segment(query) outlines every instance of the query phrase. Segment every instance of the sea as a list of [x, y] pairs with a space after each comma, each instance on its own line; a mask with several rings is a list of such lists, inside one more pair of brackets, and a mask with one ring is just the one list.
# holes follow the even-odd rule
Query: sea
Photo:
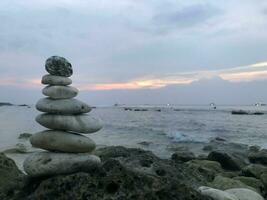
[[[102, 120], [104, 125], [103, 129], [96, 133], [86, 135], [94, 140], [99, 147], [120, 145], [125, 147], [142, 148], [153, 152], [160, 157], [169, 157], [176, 148], [187, 145], [197, 153], [199, 144], [204, 144], [217, 137], [223, 138], [230, 142], [241, 143], [251, 145], [256, 145], [267, 148], [267, 106], [239, 106], [235, 105], [231, 106], [221, 105], [217, 105], [215, 110], [211, 105], [133, 105], [129, 106], [123, 105], [117, 105], [115, 106], [100, 106], [92, 110], [89, 114], [93, 116], [98, 117]], [[30, 106], [0, 106], [0, 151], [12, 148], [21, 143], [25, 143], [25, 141], [18, 138], [21, 133], [33, 133], [46, 129], [35, 121], [35, 117], [40, 113], [35, 109], [34, 104]], [[265, 115], [234, 115], [230, 112], [234, 110], [242, 110], [250, 112], [260, 112]], [[35, 151], [35, 149], [30, 150]]]

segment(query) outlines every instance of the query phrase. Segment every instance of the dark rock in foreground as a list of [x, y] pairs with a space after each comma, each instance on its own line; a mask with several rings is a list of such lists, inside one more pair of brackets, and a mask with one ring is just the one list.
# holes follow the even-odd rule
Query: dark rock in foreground
[[81, 172], [63, 175], [31, 179], [29, 177], [24, 183], [23, 187], [17, 187], [16, 193], [1, 193], [6, 195], [4, 199], [19, 199], [32, 200], [39, 199], [46, 200], [77, 199], [81, 200], [85, 199], [96, 200], [101, 199], [108, 200], [112, 199], [117, 200], [140, 200], [138, 199], [153, 200], [209, 200], [209, 198], [203, 196], [195, 189], [204, 183], [199, 181], [196, 172], [190, 170], [181, 165], [170, 160], [160, 159], [151, 152], [138, 149], [130, 149], [123, 147], [106, 147], [96, 151], [96, 154], [102, 158], [102, 165], [91, 168], [86, 172]]

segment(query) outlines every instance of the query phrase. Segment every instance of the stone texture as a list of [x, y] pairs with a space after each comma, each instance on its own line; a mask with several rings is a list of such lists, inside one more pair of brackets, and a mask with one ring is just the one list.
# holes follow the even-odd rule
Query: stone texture
[[64, 58], [62, 57], [56, 56], [52, 56], [46, 60], [45, 67], [46, 70], [49, 74], [59, 76], [69, 77], [71, 76], [73, 72], [71, 64]]
[[40, 152], [38, 153], [34, 153], [25, 159], [23, 166], [25, 171], [29, 176], [33, 177], [48, 176], [61, 174], [65, 174], [90, 170], [90, 168], [100, 165], [101, 161], [99, 157], [85, 153], [81, 154], [61, 153], [43, 152]]
[[251, 152], [248, 157], [249, 157], [250, 162], [255, 163], [266, 165], [267, 165], [267, 149], [263, 149], [257, 152]]
[[54, 100], [50, 98], [43, 98], [39, 100], [36, 105], [36, 109], [42, 112], [45, 112], [55, 114], [78, 114], [87, 113], [91, 111], [91, 107], [90, 107], [85, 103], [76, 99], [66, 99]]
[[42, 79], [41, 83], [45, 85], [57, 85], [66, 86], [72, 84], [72, 80], [69, 78], [61, 76], [57, 76], [48, 74], [46, 76], [45, 74], [42, 78]]
[[247, 166], [242, 169], [242, 175], [250, 177], [254, 177], [260, 179], [261, 175], [265, 173], [267, 173], [267, 167], [259, 164], [251, 164]]
[[77, 95], [79, 91], [75, 87], [67, 86], [48, 86], [44, 88], [43, 88], [42, 92], [44, 95], [49, 97], [53, 99], [69, 99], [74, 97], [77, 96]]
[[237, 176], [239, 177], [235, 177], [232, 179], [237, 180], [238, 180], [251, 187], [255, 189], [260, 193], [262, 193], [264, 189], [264, 185], [263, 184], [260, 180], [253, 177]]
[[193, 153], [189, 151], [176, 151], [176, 152], [172, 154], [171, 159], [177, 162], [186, 162], [192, 160], [196, 158], [194, 154], [195, 153]]
[[264, 200], [264, 198], [256, 192], [248, 189], [242, 188], [237, 188], [235, 189], [231, 189], [224, 191], [226, 192], [233, 195], [237, 197], [237, 199], [242, 200]]
[[50, 129], [60, 130], [69, 131], [80, 133], [92, 133], [96, 132], [102, 128], [102, 124], [100, 120], [96, 118], [90, 116], [86, 114], [80, 115], [66, 115], [46, 114], [41, 114], [36, 117], [36, 121], [43, 126]]
[[56, 151], [74, 153], [79, 153], [92, 152], [95, 148], [95, 142], [89, 138], [79, 134], [76, 134], [67, 132], [52, 130], [48, 130], [40, 132], [34, 134], [30, 139], [31, 144], [35, 147], [51, 151]]

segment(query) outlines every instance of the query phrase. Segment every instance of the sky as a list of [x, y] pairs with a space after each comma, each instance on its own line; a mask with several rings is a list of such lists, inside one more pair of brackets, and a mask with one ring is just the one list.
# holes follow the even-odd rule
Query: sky
[[6, 101], [14, 103], [35, 103], [42, 95], [41, 91], [44, 86], [40, 84], [41, 77], [47, 73], [44, 66], [47, 58], [53, 55], [63, 56], [72, 63], [74, 73], [72, 77], [73, 85], [80, 90], [78, 97], [94, 105], [111, 105], [115, 103], [128, 104], [207, 104], [214, 102], [221, 104], [253, 104], [257, 102], [267, 102], [267, 95], [266, 91], [267, 77], [267, 1], [261, 0], [229, 0], [135, 0], [31, 0], [0, 0], [0, 102]]

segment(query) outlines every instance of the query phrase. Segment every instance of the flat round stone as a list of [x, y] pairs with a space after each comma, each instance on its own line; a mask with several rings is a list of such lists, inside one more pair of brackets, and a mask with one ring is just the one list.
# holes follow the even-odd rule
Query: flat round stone
[[61, 76], [57, 76], [48, 74], [46, 76], [45, 74], [42, 78], [42, 79], [41, 83], [45, 85], [59, 85], [66, 86], [72, 84], [72, 80], [69, 78]]
[[89, 106], [85, 103], [79, 100], [73, 98], [71, 99], [60, 99], [56, 100], [49, 98], [43, 98], [39, 100], [36, 105], [36, 109], [42, 112], [50, 113], [55, 114], [80, 114], [87, 113], [91, 111], [91, 107]]
[[98, 119], [90, 116], [86, 114], [78, 115], [67, 115], [47, 114], [41, 114], [36, 117], [36, 121], [43, 126], [50, 129], [59, 130], [70, 131], [80, 133], [93, 133], [99, 131], [102, 127], [102, 125], [101, 120]]
[[70, 77], [73, 73], [72, 66], [69, 61], [68, 62], [65, 58], [57, 56], [52, 56], [46, 60], [45, 66], [46, 70], [49, 74], [59, 76]]
[[77, 88], [70, 86], [48, 86], [44, 88], [43, 87], [42, 93], [46, 96], [48, 96], [53, 99], [69, 99], [74, 97], [77, 96], [78, 92], [79, 92]]
[[39, 153], [34, 153], [25, 159], [23, 166], [25, 171], [29, 176], [34, 177], [49, 176], [63, 174], [68, 174], [78, 172], [86, 172], [95, 167], [100, 166], [101, 162], [100, 158], [94, 155], [91, 155], [87, 153], [79, 153], [81, 154], [73, 153], [64, 153], [44, 152], [37, 152]]
[[68, 132], [52, 130], [48, 130], [36, 133], [30, 138], [30, 142], [34, 147], [39, 148], [50, 151], [55, 151], [73, 153], [82, 153], [91, 152], [95, 149], [96, 145], [94, 141], [89, 138], [82, 135]]

